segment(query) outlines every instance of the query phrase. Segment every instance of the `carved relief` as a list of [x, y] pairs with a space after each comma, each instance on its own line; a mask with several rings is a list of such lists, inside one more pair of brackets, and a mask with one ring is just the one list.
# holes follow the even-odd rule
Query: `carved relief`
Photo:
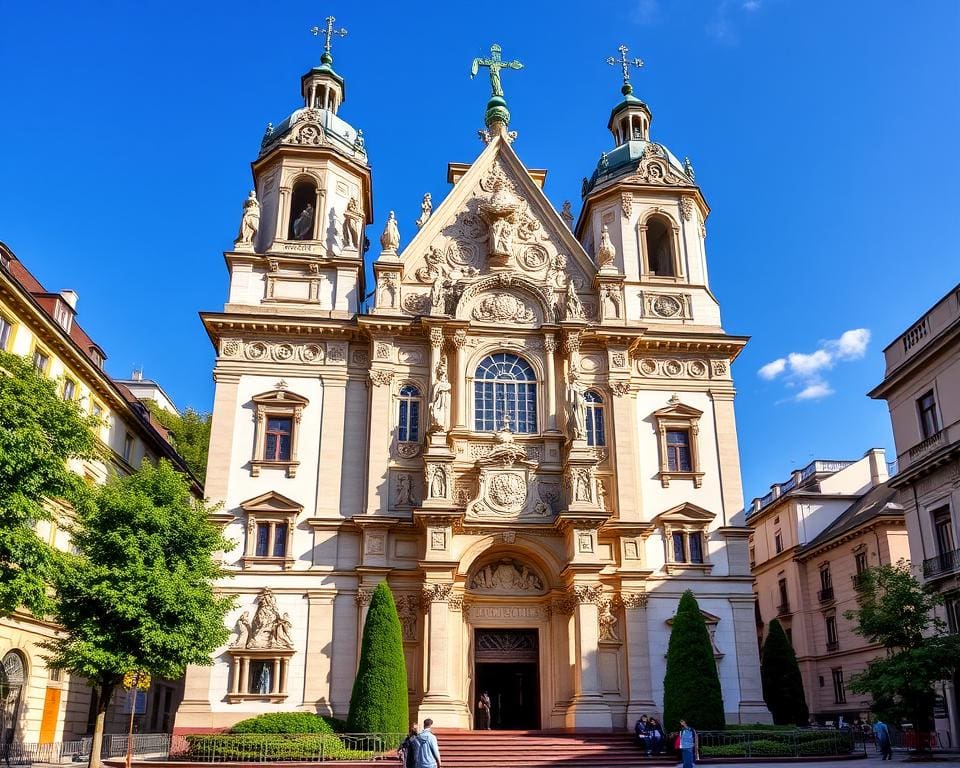
[[418, 598], [412, 595], [400, 595], [397, 599], [397, 609], [401, 624], [403, 640], [412, 642], [417, 640], [417, 621], [419, 609], [419, 602]]
[[373, 369], [369, 371], [369, 376], [374, 385], [377, 386], [389, 385], [392, 381], [394, 377], [394, 372], [391, 370]]
[[689, 196], [683, 196], [681, 199], [681, 210], [684, 220], [688, 221], [692, 220], [693, 216], [695, 203], [693, 198]]
[[231, 644], [231, 648], [244, 649], [290, 649], [293, 645], [290, 633], [293, 625], [287, 613], [280, 614], [272, 591], [268, 587], [260, 591], [257, 601], [257, 607], [252, 621], [250, 621], [248, 610], [243, 612], [237, 622], [237, 636]]
[[430, 309], [431, 304], [429, 295], [421, 293], [406, 293], [402, 301], [402, 308], [407, 312], [411, 314], [418, 315], [428, 314]]
[[245, 343], [241, 339], [231, 338], [223, 338], [220, 345], [221, 356], [227, 358], [240, 358], [253, 361], [275, 360], [281, 362], [288, 362], [323, 363], [326, 357], [323, 345], [313, 344], [294, 345], [285, 342], [275, 343], [257, 341]]
[[475, 592], [491, 594], [541, 593], [544, 591], [543, 581], [535, 572], [526, 565], [509, 558], [505, 558], [496, 562], [488, 564], [478, 570], [468, 581], [468, 588]]
[[413, 482], [413, 476], [409, 473], [398, 473], [396, 476], [395, 506], [402, 507], [416, 506], [418, 503], [414, 495]]
[[629, 218], [632, 213], [632, 193], [625, 191], [621, 193], [621, 207], [624, 218]]
[[677, 359], [670, 359], [662, 360], [651, 358], [643, 358], [637, 362], [637, 370], [641, 375], [649, 377], [687, 378], [702, 379], [708, 378], [712, 372], [713, 377], [725, 376], [726, 372], [726, 364], [722, 361], [709, 361], [698, 358], [681, 360]]
[[612, 600], [605, 598], [598, 600], [598, 618], [599, 640], [611, 642], [621, 642], [617, 632], [617, 627], [618, 621], [612, 610]]
[[635, 609], [646, 608], [648, 595], [644, 590], [637, 592], [622, 592], [620, 595], [620, 601], [626, 609], [632, 610]]
[[527, 323], [535, 320], [535, 314], [523, 301], [508, 293], [497, 293], [484, 296], [474, 308], [472, 312], [473, 319], [486, 321]]

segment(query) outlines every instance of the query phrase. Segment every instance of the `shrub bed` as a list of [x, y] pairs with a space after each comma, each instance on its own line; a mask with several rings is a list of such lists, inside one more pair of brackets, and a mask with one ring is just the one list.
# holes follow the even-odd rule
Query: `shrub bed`
[[334, 734], [336, 729], [322, 717], [308, 712], [284, 712], [264, 714], [238, 722], [228, 732], [235, 734]]
[[365, 759], [389, 749], [384, 742], [382, 748], [364, 749], [348, 749], [338, 735], [323, 733], [295, 734], [242, 733], [238, 734], [196, 734], [187, 736], [188, 758], [200, 761], [316, 760], [321, 757], [328, 759]]
[[768, 729], [752, 733], [729, 728], [727, 732], [705, 732], [700, 734], [701, 739], [700, 750], [702, 757], [793, 757], [829, 756], [848, 754], [854, 749], [853, 735], [848, 732], [789, 729]]

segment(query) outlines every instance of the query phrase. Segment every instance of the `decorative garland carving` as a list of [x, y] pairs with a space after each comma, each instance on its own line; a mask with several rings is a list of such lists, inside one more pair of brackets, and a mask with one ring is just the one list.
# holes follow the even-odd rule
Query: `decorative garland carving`
[[394, 372], [390, 370], [373, 369], [369, 371], [369, 376], [374, 385], [377, 386], [389, 385], [392, 381], [394, 377]]
[[647, 607], [648, 595], [645, 591], [632, 592], [621, 592], [619, 596], [620, 603], [627, 609], [639, 609]]

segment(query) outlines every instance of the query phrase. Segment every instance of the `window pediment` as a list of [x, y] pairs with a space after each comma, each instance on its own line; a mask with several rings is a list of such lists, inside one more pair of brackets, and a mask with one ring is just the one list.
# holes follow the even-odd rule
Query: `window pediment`
[[259, 406], [280, 405], [278, 406], [294, 408], [298, 406], [302, 407], [309, 404], [309, 399], [283, 389], [277, 389], [259, 394], [252, 397], [251, 401]]
[[662, 419], [676, 418], [685, 420], [698, 419], [703, 416], [703, 411], [680, 402], [676, 402], [664, 408], [659, 409], [652, 414], [655, 418]]
[[691, 503], [686, 502], [661, 513], [654, 518], [652, 522], [657, 525], [669, 524], [702, 528], [715, 519], [716, 514]]
[[284, 496], [273, 491], [271, 491], [240, 503], [240, 507], [247, 512], [292, 514], [297, 515], [303, 510], [303, 506]]

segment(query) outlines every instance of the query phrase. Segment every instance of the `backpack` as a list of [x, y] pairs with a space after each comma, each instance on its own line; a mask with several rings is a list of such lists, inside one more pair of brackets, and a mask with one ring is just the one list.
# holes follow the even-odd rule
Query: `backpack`
[[411, 736], [406, 739], [403, 745], [404, 753], [404, 758], [403, 762], [404, 768], [417, 768], [419, 761], [419, 756], [420, 752], [423, 747], [423, 743], [418, 737]]

